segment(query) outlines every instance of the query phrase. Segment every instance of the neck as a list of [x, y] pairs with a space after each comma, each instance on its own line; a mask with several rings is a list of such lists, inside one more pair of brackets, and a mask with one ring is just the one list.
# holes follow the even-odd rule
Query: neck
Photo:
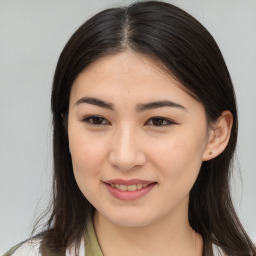
[[99, 242], [101, 248], [103, 252], [104, 256], [118, 256], [116, 255], [128, 256], [132, 255], [143, 256], [147, 255], [150, 256], [156, 255], [167, 256], [171, 255], [188, 256], [186, 255], [195, 256], [202, 256], [203, 244], [201, 236], [194, 231], [190, 226], [188, 220], [188, 216], [179, 215], [175, 218], [162, 219], [154, 224], [142, 227], [126, 227], [115, 224], [96, 211], [94, 222], [95, 229]]

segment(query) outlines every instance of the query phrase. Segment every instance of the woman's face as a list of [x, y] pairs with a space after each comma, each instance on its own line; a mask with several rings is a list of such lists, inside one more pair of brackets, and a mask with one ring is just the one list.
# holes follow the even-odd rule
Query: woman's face
[[205, 112], [203, 106], [182, 90], [177, 81], [160, 69], [156, 61], [145, 56], [129, 51], [101, 58], [82, 71], [75, 81], [71, 90], [68, 123], [69, 144], [75, 178], [80, 189], [84, 195], [96, 209], [99, 214], [113, 223], [123, 226], [135, 227], [146, 226], [167, 218], [187, 216], [189, 193], [196, 179], [206, 152], [208, 141], [208, 131]]

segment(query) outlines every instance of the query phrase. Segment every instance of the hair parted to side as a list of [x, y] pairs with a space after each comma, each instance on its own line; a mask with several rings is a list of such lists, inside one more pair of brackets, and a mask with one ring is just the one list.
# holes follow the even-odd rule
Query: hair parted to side
[[224, 110], [230, 110], [233, 115], [233, 124], [229, 144], [222, 154], [211, 160], [203, 163], [197, 179], [190, 193], [189, 210], [189, 220], [193, 229], [202, 235], [204, 243], [204, 255], [213, 256], [212, 244], [217, 245], [227, 255], [256, 255], [254, 246], [240, 223], [233, 206], [230, 194], [229, 182], [233, 157], [237, 139], [237, 113], [235, 97], [231, 79], [222, 55], [215, 41], [206, 29], [190, 15], [179, 8], [167, 3], [155, 1], [136, 2], [128, 7], [108, 9], [97, 14], [82, 25], [72, 36], [61, 53], [55, 72], [52, 91], [53, 139], [54, 172], [53, 195], [52, 207], [45, 231], [41, 234], [44, 245], [56, 251], [64, 248], [75, 242], [77, 247], [85, 230], [86, 221], [93, 215], [95, 209], [82, 194], [76, 183], [73, 172], [66, 127], [71, 87], [78, 74], [93, 62], [104, 56], [124, 51], [128, 49], [157, 59], [184, 87], [186, 91], [200, 102], [205, 108], [209, 123], [214, 122]]

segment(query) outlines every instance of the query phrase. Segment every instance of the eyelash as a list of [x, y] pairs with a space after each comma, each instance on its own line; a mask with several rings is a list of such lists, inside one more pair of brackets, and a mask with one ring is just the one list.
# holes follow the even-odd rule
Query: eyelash
[[[147, 125], [150, 121], [151, 123], [150, 125], [157, 127], [170, 126], [168, 125], [178, 124], [173, 121], [169, 119], [161, 117], [153, 117], [149, 119], [148, 119], [146, 123]], [[83, 119], [82, 121], [94, 126], [108, 125], [110, 124], [104, 117], [95, 115], [91, 115], [93, 116], [88, 116]], [[156, 124], [154, 125], [153, 121], [160, 121], [160, 124]], [[99, 123], [94, 123], [96, 120], [101, 122]]]
[[[169, 119], [161, 117], [153, 117], [149, 119], [146, 123], [152, 122], [151, 123], [152, 126], [160, 127], [163, 126], [167, 126], [171, 125], [176, 124], [175, 122]], [[156, 125], [156, 124], [154, 125], [153, 122], [156, 121], [162, 121], [160, 122], [161, 124]]]
[[[92, 115], [93, 116], [88, 116], [83, 119], [82, 121], [83, 121], [89, 124], [90, 125], [98, 126], [102, 125], [106, 125], [110, 123], [104, 118], [102, 116]], [[94, 119], [94, 121], [96, 120], [98, 119], [99, 122], [99, 120], [104, 121], [104, 120], [107, 122], [103, 123], [98, 123], [98, 124], [93, 122]]]

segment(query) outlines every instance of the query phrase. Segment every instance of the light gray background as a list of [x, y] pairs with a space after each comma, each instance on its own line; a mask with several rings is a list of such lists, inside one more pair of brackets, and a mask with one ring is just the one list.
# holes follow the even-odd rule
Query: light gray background
[[[100, 0], [0, 0], [0, 208], [0, 255], [11, 246], [28, 237], [35, 217], [45, 206], [49, 200], [49, 190], [51, 183], [52, 160], [51, 155], [51, 135], [50, 92], [54, 69], [59, 55], [64, 45], [73, 32], [88, 18], [93, 14], [107, 7], [122, 5], [132, 1]], [[256, 140], [255, 134], [256, 126], [256, 0], [168, 0], [186, 10], [202, 22], [215, 38], [222, 51], [233, 80], [237, 94], [240, 122], [238, 156], [243, 183], [242, 187], [237, 167], [234, 176], [234, 193], [235, 204], [242, 221], [252, 238], [256, 243], [256, 190], [255, 186], [256, 174], [255, 166]]]

